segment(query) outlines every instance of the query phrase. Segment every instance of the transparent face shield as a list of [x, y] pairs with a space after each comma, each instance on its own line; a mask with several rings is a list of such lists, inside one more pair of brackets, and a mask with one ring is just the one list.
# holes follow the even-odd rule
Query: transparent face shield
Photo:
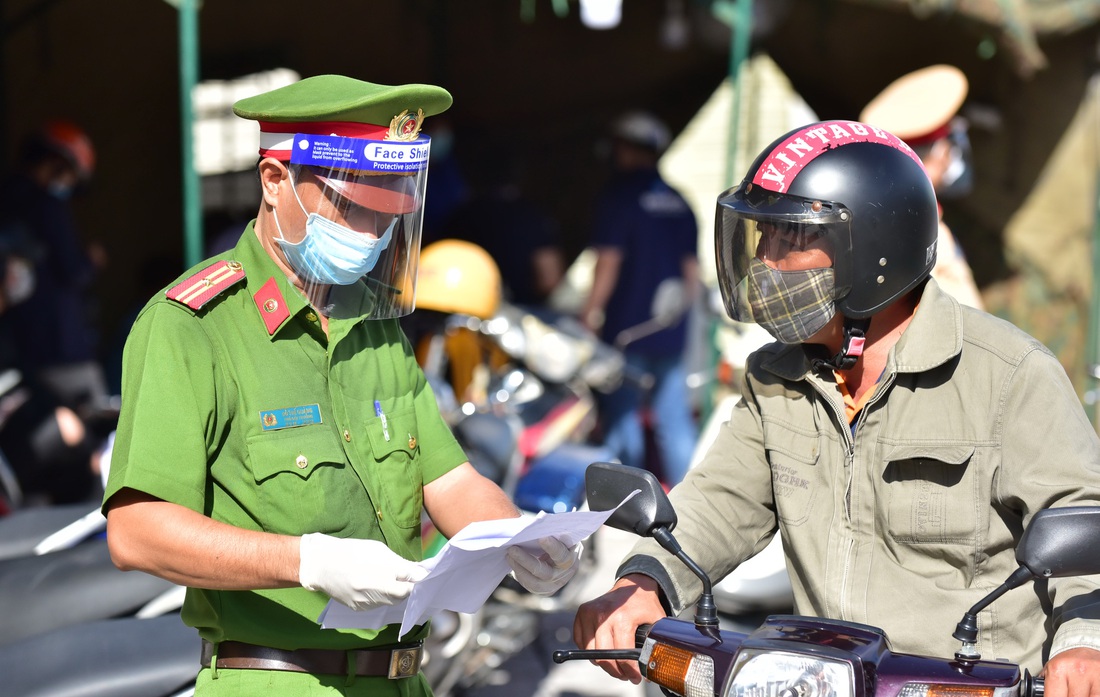
[[833, 204], [803, 200], [766, 191], [759, 187], [747, 185], [719, 199], [715, 244], [719, 283], [727, 313], [736, 321], [759, 323], [782, 343], [800, 343], [807, 340], [828, 323], [835, 313], [835, 300], [848, 290], [837, 285], [836, 261], [850, 258], [849, 212]]
[[380, 319], [400, 317], [413, 311], [428, 163], [429, 140], [426, 136], [410, 141], [380, 141], [330, 136], [296, 134], [289, 169], [295, 197], [305, 217], [305, 224], [292, 231], [280, 223], [278, 246], [311, 304], [328, 317]]

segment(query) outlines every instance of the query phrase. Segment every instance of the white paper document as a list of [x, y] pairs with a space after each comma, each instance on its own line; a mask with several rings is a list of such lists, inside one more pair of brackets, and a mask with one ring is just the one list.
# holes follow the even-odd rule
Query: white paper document
[[[519, 545], [535, 554], [544, 553], [536, 540], [545, 537], [557, 537], [567, 546], [572, 546], [593, 534], [619, 506], [607, 511], [581, 511], [477, 522], [469, 525], [452, 538], [435, 557], [422, 561], [420, 565], [429, 570], [427, 577], [415, 584], [410, 596], [402, 603], [357, 612], [331, 599], [318, 619], [323, 628], [380, 628], [389, 624], [400, 623], [402, 636], [440, 610], [472, 613], [479, 609], [511, 569], [504, 554], [509, 547]], [[620, 506], [635, 495], [636, 491], [625, 498]]]

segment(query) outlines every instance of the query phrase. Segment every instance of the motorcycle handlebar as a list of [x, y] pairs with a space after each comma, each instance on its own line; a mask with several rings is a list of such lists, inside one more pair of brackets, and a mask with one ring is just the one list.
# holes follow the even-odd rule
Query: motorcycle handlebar
[[642, 624], [635, 631], [635, 649], [581, 650], [559, 650], [553, 652], [552, 658], [555, 663], [561, 663], [571, 660], [639, 660], [640, 650], [653, 624]]
[[1024, 688], [1022, 692], [1022, 697], [1044, 697], [1045, 691], [1045, 679], [1042, 677], [1033, 677], [1028, 674]]

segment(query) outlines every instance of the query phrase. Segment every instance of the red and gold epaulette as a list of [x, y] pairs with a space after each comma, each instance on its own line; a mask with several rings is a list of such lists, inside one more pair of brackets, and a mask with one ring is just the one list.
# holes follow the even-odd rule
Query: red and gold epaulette
[[166, 296], [195, 310], [201, 309], [205, 304], [231, 286], [244, 278], [246, 274], [240, 262], [223, 260], [215, 263], [182, 281], [166, 291]]

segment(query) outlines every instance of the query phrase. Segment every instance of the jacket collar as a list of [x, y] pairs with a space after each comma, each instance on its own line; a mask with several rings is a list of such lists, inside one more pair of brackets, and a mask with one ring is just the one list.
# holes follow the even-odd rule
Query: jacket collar
[[[887, 372], [914, 373], [926, 371], [943, 364], [960, 354], [962, 349], [962, 312], [960, 304], [940, 288], [934, 279], [928, 279], [913, 318], [891, 351], [891, 356], [887, 363]], [[781, 378], [794, 381], [804, 379], [811, 374], [809, 359], [802, 345], [785, 345], [774, 343], [761, 348], [762, 358], [761, 367]]]

